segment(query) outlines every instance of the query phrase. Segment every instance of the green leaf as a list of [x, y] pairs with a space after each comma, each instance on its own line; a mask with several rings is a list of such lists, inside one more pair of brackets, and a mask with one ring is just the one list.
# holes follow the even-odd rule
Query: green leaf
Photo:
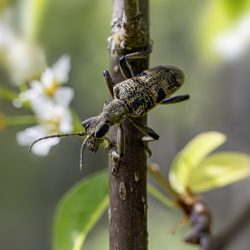
[[225, 9], [225, 10], [231, 18], [232, 19], [237, 18], [248, 11], [250, 6], [250, 1], [248, 0], [237, 0], [239, 1], [231, 0], [218, 0], [220, 1], [222, 5]]
[[250, 158], [247, 154], [232, 152], [225, 152], [221, 153], [218, 153], [211, 156], [204, 160], [200, 165], [196, 167], [189, 179], [187, 185], [190, 190], [194, 192], [204, 192], [216, 188], [231, 184], [244, 178], [250, 176]]
[[166, 206], [169, 207], [174, 208], [172, 207], [177, 207], [174, 201], [170, 199], [156, 188], [153, 186], [149, 184], [148, 183], [147, 188], [148, 192], [150, 193], [152, 197], [153, 197], [159, 201]]
[[53, 250], [81, 250], [87, 236], [90, 231], [91, 230], [107, 208], [109, 204], [108, 195], [108, 184], [107, 171], [105, 170], [88, 177], [78, 183], [69, 190], [60, 202], [57, 208], [54, 225], [53, 246]]
[[225, 142], [226, 138], [224, 134], [217, 132], [213, 131], [211, 132], [206, 132], [201, 134], [197, 136], [190, 142], [187, 145], [177, 156], [174, 160], [170, 168], [169, 179], [171, 185], [174, 190], [179, 193], [185, 193], [188, 181], [190, 177], [193, 173], [193, 171], [202, 161], [207, 155], [218, 147]]

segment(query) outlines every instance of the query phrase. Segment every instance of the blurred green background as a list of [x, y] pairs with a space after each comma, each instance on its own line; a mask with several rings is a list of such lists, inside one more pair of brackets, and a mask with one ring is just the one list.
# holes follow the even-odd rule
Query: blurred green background
[[[208, 46], [210, 39], [235, 25], [241, 17], [249, 13], [249, 1], [175, 0], [151, 0], [150, 5], [150, 27], [153, 46], [150, 62], [152, 66], [160, 64], [175, 64], [181, 66], [186, 74], [186, 83], [179, 93], [190, 94], [191, 100], [182, 104], [158, 107], [149, 114], [149, 123], [161, 136], [160, 140], [150, 144], [153, 154], [149, 160], [159, 164], [163, 173], [167, 176], [169, 164], [180, 149], [198, 133], [210, 130], [218, 130], [228, 135], [228, 141], [222, 149], [240, 151], [249, 153], [250, 143], [250, 97], [250, 52], [249, 48], [250, 38], [242, 53], [232, 58], [214, 53]], [[101, 149], [95, 154], [87, 151], [85, 155], [86, 167], [83, 172], [79, 172], [79, 152], [81, 141], [77, 138], [67, 138], [53, 148], [48, 157], [39, 157], [27, 152], [27, 149], [16, 144], [15, 134], [26, 127], [6, 127], [0, 134], [0, 249], [9, 250], [43, 250], [50, 249], [51, 242], [53, 214], [57, 203], [64, 193], [77, 181], [88, 174], [107, 167], [107, 158]], [[45, 51], [50, 65], [61, 55], [66, 53], [71, 56], [72, 68], [68, 85], [74, 88], [75, 96], [72, 105], [82, 120], [97, 114], [102, 110], [104, 100], [108, 98], [108, 92], [101, 72], [109, 67], [109, 57], [107, 47], [107, 39], [110, 33], [110, 26], [112, 5], [111, 1], [91, 0], [54, 0], [45, 2], [36, 30], [38, 39]], [[167, 209], [150, 197], [149, 202], [149, 249], [159, 250], [164, 249], [195, 249], [184, 244], [181, 240], [184, 231], [179, 229], [175, 235], [170, 233], [180, 219], [180, 214]], [[249, 180], [245, 180], [232, 186], [204, 194], [214, 214], [214, 231], [216, 232], [225, 227], [243, 206], [249, 202]], [[108, 249], [107, 216], [104, 217], [88, 238], [85, 250]], [[250, 227], [227, 249], [234, 250], [244, 250], [249, 249], [250, 240], [248, 236]], [[21, 111], [14, 108], [10, 103], [0, 99], [1, 114], [19, 115]], [[0, 67], [0, 83], [5, 86], [11, 86], [10, 79], [4, 68]], [[17, 11], [22, 0], [10, 1]], [[223, 26], [219, 20], [224, 20]]]

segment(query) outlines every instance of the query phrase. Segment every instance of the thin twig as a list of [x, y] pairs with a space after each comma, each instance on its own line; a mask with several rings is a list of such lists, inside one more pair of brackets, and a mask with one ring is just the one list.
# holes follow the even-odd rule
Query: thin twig
[[248, 203], [231, 223], [230, 225], [226, 227], [223, 231], [212, 237], [211, 241], [210, 246], [207, 250], [222, 250], [226, 248], [244, 229], [250, 222], [250, 203]]
[[171, 187], [167, 179], [163, 176], [162, 175], [159, 170], [159, 166], [157, 164], [153, 163], [148, 163], [148, 171], [149, 175], [153, 177], [160, 186], [169, 194], [170, 194], [176, 198], [178, 195]]

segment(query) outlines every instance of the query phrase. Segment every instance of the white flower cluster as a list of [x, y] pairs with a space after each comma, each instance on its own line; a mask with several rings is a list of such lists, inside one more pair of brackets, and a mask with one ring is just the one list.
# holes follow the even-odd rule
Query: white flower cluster
[[[72, 118], [69, 106], [74, 94], [72, 88], [61, 86], [68, 81], [68, 76], [70, 68], [70, 57], [64, 54], [51, 68], [46, 68], [42, 74], [39, 81], [37, 80], [30, 81], [30, 88], [20, 93], [18, 99], [14, 100], [13, 105], [20, 108], [25, 103], [29, 103], [29, 104], [37, 119], [38, 125], [27, 128], [24, 131], [17, 133], [17, 141], [20, 145], [27, 146], [29, 145], [37, 139], [51, 134], [62, 133], [67, 133], [72, 131]], [[44, 156], [48, 154], [51, 147], [59, 142], [59, 138], [52, 138], [45, 141], [41, 141], [33, 146], [32, 152], [38, 155]]]
[[[39, 47], [36, 42], [24, 33], [17, 32], [16, 22], [16, 10], [11, 8], [6, 8], [0, 15], [0, 62], [9, 74], [10, 78], [15, 85], [21, 89], [17, 99], [13, 100], [13, 105], [18, 108], [23, 107], [27, 104], [33, 112], [37, 122], [35, 126], [30, 127], [21, 132], [17, 133], [17, 141], [19, 145], [28, 146], [37, 139], [52, 134], [73, 132], [73, 125], [71, 113], [69, 106], [74, 94], [72, 88], [61, 86], [67, 82], [70, 69], [70, 56], [64, 55], [50, 68], [46, 68], [46, 62], [44, 50]], [[43, 156], [47, 155], [51, 147], [59, 142], [59, 138], [52, 138], [45, 141], [41, 141], [33, 146], [32, 150], [35, 154]]]

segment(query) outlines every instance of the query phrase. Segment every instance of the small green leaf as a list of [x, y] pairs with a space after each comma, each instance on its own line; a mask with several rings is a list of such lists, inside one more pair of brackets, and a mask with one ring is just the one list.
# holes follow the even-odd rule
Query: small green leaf
[[224, 134], [217, 132], [213, 131], [211, 132], [206, 132], [201, 134], [197, 136], [190, 142], [187, 145], [176, 157], [173, 162], [171, 166], [169, 176], [169, 180], [173, 189], [180, 193], [185, 193], [188, 181], [190, 177], [193, 173], [193, 170], [197, 167], [206, 156], [218, 147], [225, 142], [226, 138]]
[[85, 240], [88, 234], [102, 215], [109, 205], [108, 196], [108, 184], [107, 171], [101, 171], [81, 181], [69, 190], [60, 202], [57, 208], [54, 225], [53, 250], [81, 250]]
[[247, 154], [232, 152], [225, 152], [221, 153], [215, 154], [207, 158], [198, 166], [196, 168], [190, 176], [187, 185], [190, 190], [194, 192], [203, 192], [230, 184], [240, 180], [250, 175], [250, 158]]

